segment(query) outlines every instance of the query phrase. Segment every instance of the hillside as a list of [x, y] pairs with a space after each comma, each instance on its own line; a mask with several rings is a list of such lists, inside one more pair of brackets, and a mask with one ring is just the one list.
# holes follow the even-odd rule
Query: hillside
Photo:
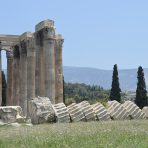
[[[63, 70], [64, 72], [65, 81], [68, 82], [74, 83], [78, 82], [79, 83], [83, 83], [93, 85], [99, 85], [106, 89], [110, 89], [111, 85], [112, 77], [112, 70], [104, 70], [92, 68], [87, 68], [73, 67], [69, 67], [65, 66]], [[136, 87], [137, 79], [137, 69], [128, 69], [126, 70], [119, 70], [119, 75], [120, 85], [122, 90], [135, 91]], [[148, 86], [148, 68], [146, 69], [144, 69], [146, 82]]]
[[[72, 67], [64, 66], [64, 69], [63, 67], [65, 82], [76, 83], [83, 83], [93, 85], [99, 85], [106, 89], [110, 89], [111, 85], [112, 77], [112, 70], [106, 70], [91, 68], [76, 67]], [[135, 91], [136, 87], [137, 79], [137, 69], [128, 69], [126, 70], [119, 70], [119, 75], [120, 85], [122, 90]], [[144, 68], [146, 83], [148, 87], [148, 68], [146, 68], [145, 70]], [[4, 69], [5, 74], [7, 73], [6, 69], [5, 71]]]

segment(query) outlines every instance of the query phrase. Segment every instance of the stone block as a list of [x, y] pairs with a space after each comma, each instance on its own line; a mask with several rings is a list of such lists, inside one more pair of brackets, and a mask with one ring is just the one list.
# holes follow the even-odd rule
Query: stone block
[[27, 32], [23, 33], [22, 35], [20, 35], [19, 39], [21, 40], [19, 41], [27, 40], [33, 37], [33, 33], [29, 32]]
[[148, 117], [148, 106], [145, 106], [142, 110], [142, 112], [144, 112], [147, 119]]
[[20, 106], [3, 106], [5, 107], [0, 107], [0, 120], [1, 118], [2, 122], [7, 123], [11, 123], [20, 121], [20, 118], [24, 123], [25, 121], [25, 119], [22, 115], [21, 117], [22, 113], [22, 110]]
[[144, 112], [142, 112], [142, 111], [134, 102], [130, 101], [125, 101], [125, 104], [124, 102], [123, 106], [129, 114], [132, 119], [144, 119], [146, 116]]
[[59, 103], [57, 104], [53, 104], [53, 108], [55, 112], [56, 117], [56, 121], [59, 123], [69, 123], [70, 122], [70, 118], [69, 113], [67, 109], [67, 108], [64, 103]]
[[54, 21], [52, 20], [47, 19], [49, 20], [45, 20], [39, 23], [35, 26], [35, 30], [36, 32], [42, 30], [42, 29], [48, 27], [46, 28], [50, 28], [54, 27]]
[[82, 111], [80, 106], [75, 103], [70, 104], [72, 105], [67, 106], [68, 111], [70, 115], [72, 122], [85, 121], [85, 116]]
[[105, 121], [110, 120], [110, 116], [107, 110], [101, 103], [98, 102], [96, 103], [92, 105], [91, 105], [93, 109], [94, 113], [95, 111], [96, 119], [100, 121]]
[[108, 112], [113, 120], [118, 120], [129, 119], [130, 118], [128, 113], [126, 109], [125, 109], [123, 105], [118, 102], [114, 100], [115, 101], [108, 101], [108, 110], [107, 108]]
[[95, 119], [95, 114], [92, 107], [91, 106], [88, 101], [83, 101], [77, 105], [81, 106], [80, 107], [82, 111], [85, 116], [86, 121], [94, 121]]
[[31, 120], [31, 121], [33, 124], [37, 124], [46, 123], [55, 122], [55, 113], [52, 106], [50, 99], [45, 97], [39, 97], [35, 98], [29, 102], [29, 113]]

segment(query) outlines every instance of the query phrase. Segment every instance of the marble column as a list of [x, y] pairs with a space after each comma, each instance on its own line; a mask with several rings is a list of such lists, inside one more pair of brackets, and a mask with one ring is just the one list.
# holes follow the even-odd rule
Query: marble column
[[[59, 45], [56, 50], [56, 37], [55, 32], [54, 21], [50, 20], [45, 20], [36, 25], [35, 39], [36, 41], [36, 51], [37, 49], [36, 56], [36, 95], [42, 95], [46, 97], [49, 97], [52, 102], [52, 103], [56, 103], [55, 99], [58, 101], [56, 102], [61, 102], [63, 101], [63, 83], [62, 64], [62, 45], [60, 45], [60, 43], [62, 44], [64, 39], [60, 38], [59, 37], [58, 44]], [[58, 52], [56, 55], [55, 50], [59, 51]], [[59, 98], [58, 99], [54, 98], [57, 96]], [[57, 84], [56, 86], [56, 81], [58, 82]], [[58, 66], [59, 63], [61, 65], [59, 66]], [[55, 64], [57, 64], [57, 65], [56, 67]], [[57, 89], [57, 93], [56, 91]], [[41, 94], [40, 92], [41, 90]]]
[[55, 54], [55, 70], [56, 84], [55, 83], [56, 87], [56, 91], [55, 95], [56, 93], [55, 99], [55, 103], [58, 103], [63, 102], [63, 76], [62, 61], [62, 47], [64, 40], [61, 35], [56, 35], [56, 39]]
[[0, 50], [0, 107], [2, 104], [2, 69], [1, 56], [1, 48]]
[[6, 52], [7, 58], [7, 95], [6, 104], [10, 106], [13, 105], [13, 100], [12, 99], [13, 95], [12, 97], [13, 93], [13, 55], [12, 51], [8, 51]]
[[27, 45], [26, 40], [21, 40], [20, 43], [20, 81], [21, 79], [20, 88], [20, 105], [22, 108], [24, 116], [25, 115], [27, 115]]
[[[36, 53], [35, 54], [34, 39], [33, 34], [30, 34], [30, 37], [28, 38], [27, 45], [27, 95], [28, 103], [27, 107], [29, 104], [29, 101], [34, 98], [35, 98], [35, 65], [36, 65], [35, 61]], [[29, 112], [28, 108], [27, 108], [28, 112], [27, 110], [27, 114], [29, 114]]]
[[20, 56], [19, 45], [15, 45], [14, 47], [13, 54], [13, 105], [19, 105], [20, 93]]
[[35, 38], [36, 50], [36, 75], [35, 73], [36, 80], [35, 78], [36, 84], [36, 96], [43, 96], [44, 98], [45, 94], [45, 76], [44, 78], [45, 67], [44, 63], [45, 57], [45, 52], [43, 46], [43, 30], [37, 30], [35, 34]]
[[52, 21], [50, 25], [45, 27], [43, 30], [43, 35], [44, 33], [43, 40], [43, 47], [45, 51], [45, 65], [44, 63], [45, 67], [45, 96], [51, 98], [49, 99], [53, 102], [51, 103], [55, 103], [55, 37], [54, 22]]

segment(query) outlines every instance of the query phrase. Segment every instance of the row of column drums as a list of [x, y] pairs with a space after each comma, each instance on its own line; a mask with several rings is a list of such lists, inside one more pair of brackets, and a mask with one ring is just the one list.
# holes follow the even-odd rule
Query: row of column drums
[[141, 110], [136, 104], [130, 101], [126, 101], [125, 103], [121, 104], [119, 102], [115, 101], [110, 101], [108, 102], [106, 107], [105, 107], [100, 103], [98, 102], [94, 104], [90, 105], [88, 101], [84, 101], [77, 104], [78, 103], [73, 103], [70, 105], [66, 107], [64, 103], [52, 104], [48, 98], [46, 98], [38, 97], [31, 101], [30, 105], [29, 106], [30, 116], [33, 124], [39, 124], [47, 122], [54, 122], [65, 123], [83, 121], [93, 121], [97, 120], [100, 121], [119, 120], [141, 119], [147, 119], [148, 115], [145, 110]]
[[46, 20], [36, 25], [35, 33], [27, 32], [21, 35], [17, 44], [13, 45], [13, 46], [10, 52], [7, 52], [7, 58], [8, 62], [7, 67], [7, 105], [18, 105], [22, 107], [24, 115], [27, 115], [28, 109], [28, 101], [37, 96], [49, 97], [53, 104], [56, 103], [63, 102], [63, 83], [62, 60], [62, 49], [63, 39], [61, 35], [56, 35], [55, 31], [54, 22], [51, 20]]

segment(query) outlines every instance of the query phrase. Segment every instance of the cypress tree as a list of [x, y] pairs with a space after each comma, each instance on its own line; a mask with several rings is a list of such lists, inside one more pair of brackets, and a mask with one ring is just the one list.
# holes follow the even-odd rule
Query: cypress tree
[[65, 103], [65, 86], [64, 75], [63, 78], [63, 103]]
[[2, 70], [2, 106], [6, 106], [6, 88], [7, 86], [4, 72]]
[[143, 68], [140, 66], [139, 66], [137, 74], [137, 81], [138, 79], [137, 86], [136, 95], [135, 102], [138, 107], [142, 109], [143, 107], [148, 105], [148, 102], [147, 93], [145, 81]]
[[112, 86], [110, 94], [110, 100], [112, 101], [113, 100], [117, 100], [115, 101], [121, 102], [121, 93], [120, 95], [121, 90], [119, 86], [119, 84], [118, 71], [117, 64], [115, 64], [113, 70], [112, 82]]

